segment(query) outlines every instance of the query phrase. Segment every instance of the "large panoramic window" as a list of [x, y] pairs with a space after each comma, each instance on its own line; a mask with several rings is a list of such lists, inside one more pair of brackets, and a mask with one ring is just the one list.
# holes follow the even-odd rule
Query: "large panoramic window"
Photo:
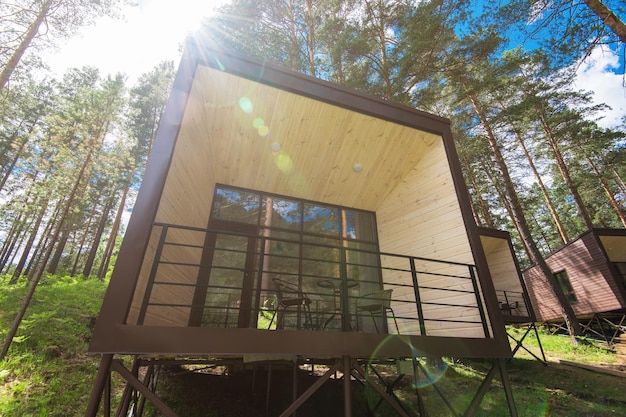
[[[217, 186], [215, 192], [211, 216], [211, 220], [224, 220], [249, 224], [256, 224], [261, 232], [265, 230], [275, 230], [293, 234], [296, 240], [307, 240], [317, 237], [319, 242], [324, 241], [330, 245], [341, 246], [345, 241], [360, 242], [374, 250], [377, 243], [376, 226], [374, 213], [287, 197], [253, 191], [222, 186]], [[301, 236], [310, 236], [305, 239]]]
[[[343, 284], [360, 293], [375, 292], [381, 288], [381, 283], [375, 215], [371, 212], [250, 190], [218, 185], [215, 190], [209, 228], [212, 238], [206, 260], [212, 266], [209, 276], [199, 286], [208, 289], [207, 295], [200, 294], [196, 300], [206, 298], [201, 319], [199, 309], [193, 322], [202, 325], [225, 322], [227, 326], [256, 326], [260, 311], [270, 303], [273, 309], [285, 292], [307, 295], [317, 305], [311, 306], [315, 311], [334, 311], [337, 307], [334, 292]], [[311, 323], [300, 308], [297, 313], [279, 318], [273, 317], [281, 327], [318, 327], [332, 323]], [[224, 312], [230, 312], [228, 320], [218, 315]], [[232, 242], [228, 246], [222, 242]]]

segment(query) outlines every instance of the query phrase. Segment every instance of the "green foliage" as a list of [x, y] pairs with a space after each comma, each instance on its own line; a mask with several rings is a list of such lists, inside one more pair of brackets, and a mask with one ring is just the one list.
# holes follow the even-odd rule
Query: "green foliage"
[[[578, 345], [574, 345], [569, 336], [560, 335], [552, 335], [544, 329], [538, 329], [539, 339], [544, 350], [554, 357], [561, 359], [575, 361], [580, 361], [583, 357], [585, 363], [606, 364], [615, 364], [616, 360], [615, 352], [595, 343], [592, 339], [581, 337], [578, 338]], [[540, 356], [539, 344], [533, 331], [525, 337], [524, 346], [529, 348], [536, 354]], [[508, 332], [519, 340], [523, 336], [524, 328], [509, 327]], [[531, 356], [522, 350], [516, 357], [523, 358], [531, 358]]]
[[[5, 360], [0, 363], [0, 416], [83, 416], [97, 368], [99, 358], [86, 355], [87, 344], [92, 330], [93, 320], [99, 309], [106, 283], [91, 279], [51, 276], [46, 276], [45, 285], [38, 287], [32, 305]], [[617, 415], [624, 409], [623, 393], [626, 388], [626, 379], [552, 363], [545, 367], [522, 350], [507, 367], [519, 415], [525, 417], [544, 416]], [[251, 376], [205, 376], [215, 381], [214, 392], [220, 395], [207, 395], [207, 386], [200, 383], [197, 375], [165, 371], [159, 384], [161, 397], [182, 416], [229, 416], [228, 412], [244, 412], [251, 406], [241, 399], [250, 392]], [[437, 384], [458, 411], [467, 406], [491, 364], [480, 360], [446, 361], [435, 365], [423, 362], [438, 377]], [[597, 364], [615, 363], [615, 354], [584, 340], [574, 347], [568, 337], [550, 335], [540, 329], [541, 342], [548, 357]], [[313, 401], [309, 401], [299, 415], [332, 415], [343, 410], [342, 382], [331, 380]], [[0, 325], [2, 337], [10, 325], [26, 291], [24, 285], [8, 285], [5, 277], [0, 280]], [[508, 416], [508, 408], [501, 385], [496, 377], [481, 406], [480, 416]], [[450, 412], [433, 387], [421, 378], [420, 393], [431, 416], [449, 416]], [[353, 401], [356, 416], [366, 415], [365, 403], [376, 404], [378, 396], [372, 390], [354, 386]], [[289, 403], [291, 370], [285, 373], [285, 388], [281, 390], [280, 373], [273, 376], [273, 402], [286, 400], [279, 408]], [[398, 384], [396, 394], [414, 408], [417, 402], [412, 378], [405, 377]], [[526, 337], [525, 346], [539, 354], [536, 336], [532, 333]], [[383, 417], [396, 415], [384, 403], [374, 415]], [[250, 398], [250, 402], [265, 398], [264, 386], [257, 381], [258, 397]], [[390, 383], [394, 378], [395, 367], [383, 371]], [[508, 328], [518, 339], [523, 329]], [[286, 392], [284, 399], [279, 395]], [[148, 411], [154, 409], [148, 404]]]
[[[78, 416], [83, 414], [100, 358], [86, 355], [88, 343], [107, 283], [98, 280], [67, 277], [47, 276], [45, 285], [39, 287], [5, 360], [0, 363], [0, 416]], [[4, 338], [20, 306], [27, 289], [24, 285], [14, 285], [0, 284], [0, 337]]]

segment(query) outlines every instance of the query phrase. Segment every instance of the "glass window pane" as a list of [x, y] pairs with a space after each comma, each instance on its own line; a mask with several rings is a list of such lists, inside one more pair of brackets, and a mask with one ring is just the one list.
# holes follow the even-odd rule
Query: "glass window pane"
[[215, 219], [229, 220], [243, 223], [256, 224], [258, 220], [259, 203], [260, 197], [258, 194], [244, 191], [218, 188], [215, 194], [211, 216]]
[[376, 234], [376, 227], [374, 217], [372, 213], [358, 211], [346, 210], [345, 218], [346, 220], [346, 237], [349, 239], [354, 239], [375, 242], [377, 241]]
[[326, 206], [310, 204], [304, 204], [304, 211], [303, 228], [305, 233], [325, 234], [332, 235], [338, 235], [340, 231], [340, 222], [341, 218], [339, 209]]
[[554, 274], [555, 277], [568, 301], [571, 302], [577, 302], [577, 298], [570, 281], [566, 271], [561, 271]]
[[300, 202], [271, 196], [264, 196], [262, 201], [261, 222], [264, 226], [270, 226], [274, 228], [283, 228], [287, 229], [300, 230], [301, 220], [301, 206]]

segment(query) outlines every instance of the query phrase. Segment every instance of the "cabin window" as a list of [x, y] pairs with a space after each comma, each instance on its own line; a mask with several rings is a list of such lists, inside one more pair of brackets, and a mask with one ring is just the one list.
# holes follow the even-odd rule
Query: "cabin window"
[[338, 241], [359, 241], [373, 244], [377, 243], [376, 225], [374, 213], [365, 211], [296, 199], [272, 194], [217, 185], [215, 192], [211, 214], [211, 220], [222, 220], [250, 224], [255, 224], [261, 229], [292, 231], [302, 236], [314, 236], [321, 239], [326, 239], [336, 245]]
[[[358, 280], [360, 292], [376, 292], [381, 285], [375, 213], [257, 191], [218, 185], [215, 190], [209, 225], [210, 242], [205, 249], [205, 264], [210, 265], [210, 272], [198, 278], [200, 291], [196, 291], [193, 316], [189, 325], [239, 327], [263, 327], [258, 321], [264, 307], [275, 303], [279, 283], [285, 282], [305, 293], [316, 294], [329, 290], [319, 287], [320, 280], [336, 281], [341, 279]], [[281, 326], [301, 326], [304, 321], [295, 314], [284, 319]], [[333, 309], [333, 306], [315, 305], [316, 309]]]
[[562, 290], [567, 300], [571, 303], [578, 302], [577, 298], [566, 271], [564, 270], [554, 274], [554, 275]]

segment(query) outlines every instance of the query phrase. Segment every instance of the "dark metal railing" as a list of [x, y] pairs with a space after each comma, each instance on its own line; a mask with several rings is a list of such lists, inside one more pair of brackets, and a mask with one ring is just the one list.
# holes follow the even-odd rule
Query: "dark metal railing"
[[501, 310], [504, 315], [511, 316], [529, 317], [530, 313], [528, 307], [529, 303], [525, 294], [521, 291], [496, 290], [496, 296]]
[[[137, 324], [145, 324], [148, 318], [159, 317], [179, 325], [217, 327], [243, 327], [321, 331], [384, 332], [414, 335], [434, 335], [453, 336], [461, 332], [472, 337], [491, 337], [474, 265], [376, 251], [364, 245], [344, 240], [339, 246], [316, 242], [303, 236], [298, 241], [276, 237], [157, 223], [154, 227], [158, 237], [137, 320]], [[290, 283], [291, 289], [279, 289], [278, 282]], [[208, 235], [221, 237], [224, 242], [217, 238], [207, 239]]]

